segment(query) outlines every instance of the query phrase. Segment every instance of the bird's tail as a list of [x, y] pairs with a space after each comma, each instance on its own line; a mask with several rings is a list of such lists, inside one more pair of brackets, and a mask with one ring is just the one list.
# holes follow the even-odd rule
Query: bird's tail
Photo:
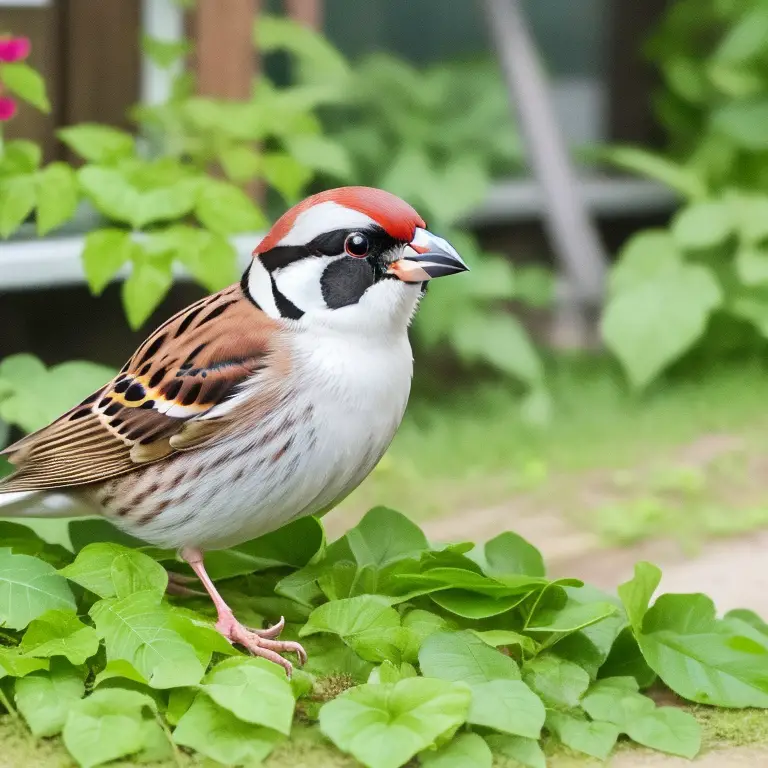
[[58, 492], [28, 491], [3, 493], [0, 489], [0, 518], [17, 517], [31, 517], [48, 518], [93, 515], [93, 510], [86, 505], [70, 495]]

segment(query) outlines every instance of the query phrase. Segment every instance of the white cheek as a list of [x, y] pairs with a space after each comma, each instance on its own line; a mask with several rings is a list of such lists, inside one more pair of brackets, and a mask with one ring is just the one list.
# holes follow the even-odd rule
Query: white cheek
[[257, 258], [253, 260], [248, 277], [248, 289], [251, 296], [261, 309], [268, 315], [275, 318], [281, 317], [276, 306], [272, 290], [271, 280], [268, 272], [259, 259]]
[[342, 256], [316, 257], [302, 259], [273, 272], [274, 279], [279, 291], [297, 307], [304, 312], [326, 308], [326, 304], [322, 294], [321, 280], [323, 273], [329, 264], [342, 258]]

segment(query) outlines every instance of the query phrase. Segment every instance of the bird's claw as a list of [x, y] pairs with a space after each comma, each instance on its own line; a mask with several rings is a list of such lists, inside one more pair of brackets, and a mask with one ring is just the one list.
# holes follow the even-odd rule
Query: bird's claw
[[307, 660], [307, 653], [299, 643], [292, 641], [282, 641], [276, 639], [284, 628], [285, 622], [283, 616], [278, 623], [269, 628], [261, 630], [249, 629], [236, 620], [233, 615], [225, 615], [220, 618], [216, 625], [216, 629], [231, 643], [240, 645], [247, 649], [252, 655], [264, 658], [283, 667], [288, 677], [292, 675], [293, 667], [292, 663], [279, 654], [289, 652], [297, 654], [299, 665], [305, 664]]

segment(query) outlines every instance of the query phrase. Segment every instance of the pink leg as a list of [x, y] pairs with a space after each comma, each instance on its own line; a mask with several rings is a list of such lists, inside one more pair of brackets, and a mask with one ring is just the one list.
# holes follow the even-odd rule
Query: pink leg
[[265, 658], [282, 666], [290, 678], [293, 668], [291, 663], [279, 654], [285, 652], [296, 652], [300, 664], [304, 664], [308, 658], [301, 644], [291, 641], [280, 641], [276, 639], [285, 625], [283, 617], [276, 625], [265, 630], [256, 630], [248, 629], [236, 620], [232, 611], [223, 599], [205, 570], [202, 552], [198, 549], [186, 547], [181, 550], [181, 556], [193, 569], [210, 596], [217, 610], [218, 618], [216, 629], [231, 642], [244, 646], [251, 654]]

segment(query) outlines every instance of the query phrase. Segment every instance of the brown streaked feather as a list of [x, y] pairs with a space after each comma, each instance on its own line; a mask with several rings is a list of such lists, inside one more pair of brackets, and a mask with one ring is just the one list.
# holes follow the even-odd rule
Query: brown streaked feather
[[130, 472], [141, 466], [218, 439], [233, 423], [227, 416], [200, 421], [193, 420], [226, 400], [243, 381], [261, 369], [276, 373], [286, 365], [285, 356], [275, 349], [275, 338], [280, 326], [246, 298], [238, 284], [193, 304], [160, 326], [139, 348], [119, 374], [102, 389], [52, 423], [2, 451], [18, 470], [0, 485], [0, 492], [41, 490], [93, 483]]

